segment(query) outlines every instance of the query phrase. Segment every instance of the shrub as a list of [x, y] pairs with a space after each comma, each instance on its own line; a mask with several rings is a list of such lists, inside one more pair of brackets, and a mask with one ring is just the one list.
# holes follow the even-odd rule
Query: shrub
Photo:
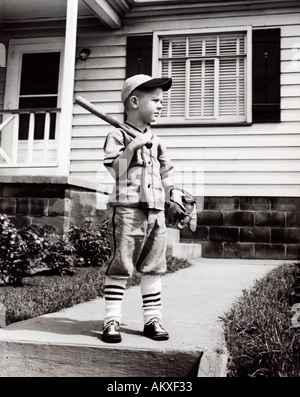
[[22, 278], [28, 273], [30, 266], [30, 261], [27, 255], [27, 245], [18, 231], [6, 215], [0, 215], [0, 275], [1, 279], [5, 284], [22, 285]]
[[27, 248], [27, 255], [34, 263], [35, 267], [39, 265], [42, 261], [47, 252], [47, 250], [52, 243], [56, 237], [55, 232], [55, 228], [50, 226], [44, 226], [32, 225], [30, 226], [21, 228], [19, 232], [22, 238], [26, 242]]
[[44, 253], [41, 263], [49, 269], [49, 273], [52, 274], [62, 275], [69, 274], [71, 275], [75, 273], [73, 267], [77, 265], [76, 257], [74, 255], [74, 248], [65, 236], [60, 237], [56, 237], [52, 242], [47, 248]]
[[108, 222], [107, 220], [101, 225], [95, 225], [89, 217], [83, 223], [82, 228], [75, 227], [71, 227], [67, 234], [67, 238], [74, 247], [74, 254], [78, 257], [77, 264], [81, 263], [83, 267], [84, 266], [97, 266], [101, 265], [106, 262], [109, 257], [110, 253], [110, 248], [109, 239], [107, 233], [107, 226]]
[[300, 338], [299, 329], [292, 327], [291, 320], [292, 315], [289, 300], [293, 290], [293, 286], [300, 272], [299, 267], [292, 264], [280, 266], [267, 273], [265, 277], [257, 281], [250, 290], [244, 290], [242, 295], [223, 319], [225, 323], [225, 335], [230, 356], [229, 367], [229, 377], [291, 377], [300, 376]]
[[21, 228], [20, 233], [27, 245], [27, 255], [31, 260], [33, 268], [46, 267], [49, 269], [49, 274], [55, 274], [59, 275], [66, 274], [73, 274], [74, 272], [72, 268], [76, 262], [73, 253], [74, 249], [65, 236], [58, 236], [55, 232], [55, 228], [47, 225], [42, 226], [34, 225], [30, 225], [32, 226]]
[[55, 232], [55, 228], [48, 226], [43, 226], [33, 225], [17, 230], [6, 215], [1, 215], [0, 235], [0, 278], [4, 284], [22, 285], [22, 278], [29, 274], [30, 270], [40, 268], [38, 267], [47, 268], [44, 273], [61, 275], [66, 274], [75, 274], [74, 267], [86, 266], [100, 266], [109, 258], [110, 252], [109, 240], [107, 234], [107, 220], [101, 225], [95, 225], [89, 218], [84, 221], [82, 227], [71, 227], [69, 231], [62, 236], [58, 236]]

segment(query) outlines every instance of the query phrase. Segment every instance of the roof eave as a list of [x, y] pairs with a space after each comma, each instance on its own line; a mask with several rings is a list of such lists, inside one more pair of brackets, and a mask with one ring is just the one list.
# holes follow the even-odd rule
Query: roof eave
[[83, 0], [84, 2], [91, 10], [101, 21], [104, 25], [111, 29], [121, 29], [123, 21], [123, 16], [125, 12], [129, 11], [133, 4], [136, 3], [136, 0]]

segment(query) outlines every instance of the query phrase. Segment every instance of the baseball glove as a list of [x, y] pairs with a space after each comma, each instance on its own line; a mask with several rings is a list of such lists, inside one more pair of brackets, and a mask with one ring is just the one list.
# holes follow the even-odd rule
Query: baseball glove
[[183, 229], [188, 226], [188, 227], [191, 232], [195, 232], [197, 227], [197, 220], [196, 199], [190, 194], [183, 189], [174, 187], [169, 190], [165, 208], [166, 226], [174, 226], [176, 225], [178, 229]]

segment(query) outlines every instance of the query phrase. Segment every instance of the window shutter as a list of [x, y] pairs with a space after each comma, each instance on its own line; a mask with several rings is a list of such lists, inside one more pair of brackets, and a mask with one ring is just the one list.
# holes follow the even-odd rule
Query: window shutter
[[276, 29], [269, 29], [253, 30], [253, 65], [253, 88], [252, 92], [253, 102], [252, 106], [253, 114], [253, 122], [280, 122], [280, 28]]
[[152, 72], [152, 35], [141, 35], [139, 36], [128, 36], [127, 39], [126, 69], [126, 78], [130, 77], [136, 74], [146, 74], [151, 76]]

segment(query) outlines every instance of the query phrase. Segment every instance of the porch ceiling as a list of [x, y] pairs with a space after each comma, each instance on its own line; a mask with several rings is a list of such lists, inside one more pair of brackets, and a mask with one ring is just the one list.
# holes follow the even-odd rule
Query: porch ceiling
[[[56, 19], [65, 19], [66, 15], [66, 10], [67, 0], [21, 0], [1, 0], [0, 9], [0, 20], [3, 22], [12, 22], [23, 21], [42, 20], [51, 18]], [[92, 12], [86, 5], [82, 0], [79, 1], [78, 14], [80, 16], [88, 16], [92, 15]]]
[[[0, 23], [34, 22], [52, 20], [64, 20], [66, 17], [67, 0], [0, 0]], [[78, 9], [78, 18], [84, 18], [96, 15], [103, 24], [111, 28], [116, 28], [121, 27], [122, 17], [126, 11], [130, 11], [130, 7], [135, 1], [133, 0], [79, 0]]]

